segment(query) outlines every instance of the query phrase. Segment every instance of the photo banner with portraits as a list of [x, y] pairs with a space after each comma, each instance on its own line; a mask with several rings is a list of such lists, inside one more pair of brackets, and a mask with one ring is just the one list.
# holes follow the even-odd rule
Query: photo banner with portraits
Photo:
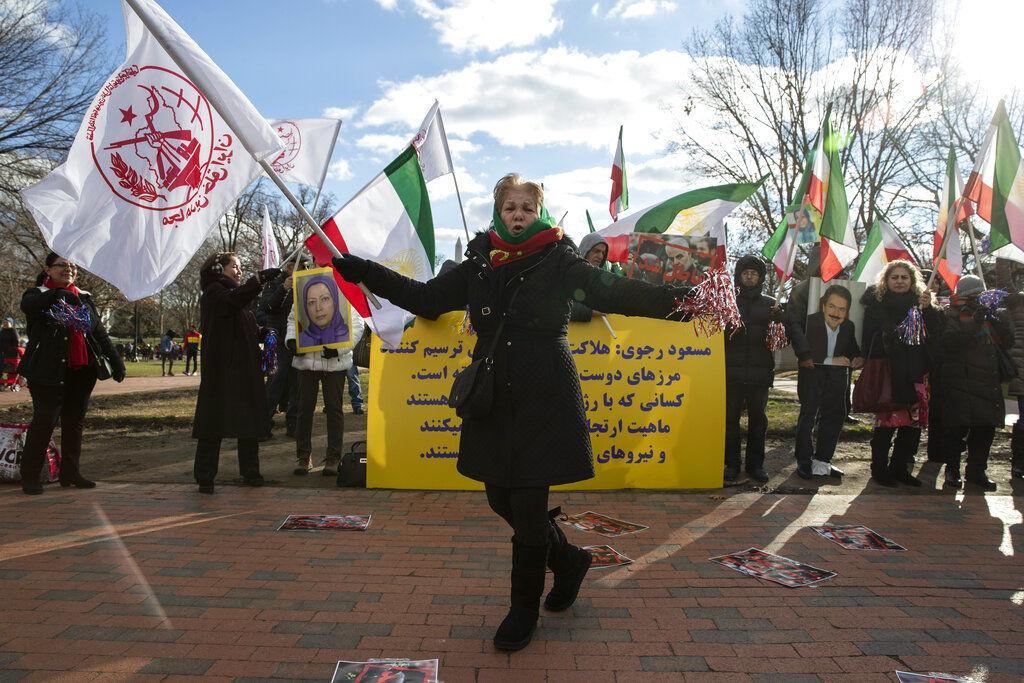
[[658, 285], [668, 283], [676, 283], [691, 286], [699, 285], [708, 270], [719, 266], [718, 259], [717, 241], [716, 237], [657, 233], [633, 233], [629, 235], [628, 254], [625, 270], [627, 277]]
[[[596, 473], [595, 478], [559, 487], [568, 490], [642, 488], [716, 488], [722, 486], [724, 441], [725, 399], [723, 334], [707, 338], [697, 336], [691, 324], [610, 314], [609, 319], [619, 338], [613, 339], [602, 321], [569, 324], [568, 343], [579, 374]], [[432, 322], [418, 317], [395, 349], [383, 349], [379, 338], [373, 337], [368, 404], [367, 445], [367, 487], [453, 490], [482, 489], [483, 485], [462, 476], [455, 470], [462, 421], [446, 403], [455, 375], [469, 364], [477, 337], [467, 330], [464, 312], [452, 312]]]
[[352, 347], [352, 310], [340, 292], [331, 267], [298, 270], [293, 273], [294, 313], [296, 324], [296, 341], [298, 354], [317, 351], [327, 348], [340, 349]]
[[[852, 349], [859, 349], [858, 356], [864, 356], [868, 351], [862, 344], [865, 308], [861, 301], [867, 285], [863, 282], [833, 279], [826, 283], [819, 278], [812, 278], [809, 285], [808, 304], [805, 333], [811, 350], [811, 357], [815, 364], [846, 365], [852, 359], [850, 355]], [[830, 337], [836, 337], [832, 347], [833, 355], [829, 356]], [[852, 339], [856, 345], [850, 344]]]

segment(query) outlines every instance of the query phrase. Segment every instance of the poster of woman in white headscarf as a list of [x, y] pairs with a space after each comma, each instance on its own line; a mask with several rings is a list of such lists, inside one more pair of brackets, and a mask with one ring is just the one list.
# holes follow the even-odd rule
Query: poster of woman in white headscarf
[[296, 271], [293, 274], [293, 283], [295, 318], [297, 325], [297, 352], [304, 353], [329, 348], [352, 348], [351, 325], [351, 308], [343, 299], [330, 267]]

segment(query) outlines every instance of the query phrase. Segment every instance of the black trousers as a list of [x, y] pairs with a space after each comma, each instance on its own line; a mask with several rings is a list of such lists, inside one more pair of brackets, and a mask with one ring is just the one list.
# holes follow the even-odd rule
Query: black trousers
[[[218, 471], [220, 450], [222, 439], [218, 438], [199, 438], [197, 444], [194, 467], [194, 475], [196, 482], [200, 485], [213, 485]], [[238, 438], [238, 449], [239, 473], [245, 479], [260, 478], [260, 470], [258, 452], [258, 440], [254, 438]]]
[[947, 467], [959, 473], [961, 461], [961, 453], [960, 444], [965, 438], [967, 443], [966, 476], [980, 475], [986, 472], [989, 455], [996, 428], [992, 426], [971, 426], [969, 427], [949, 427], [946, 432], [947, 460]]
[[189, 374], [190, 362], [192, 368], [191, 372], [198, 372], [198, 349], [186, 349], [185, 356], [185, 367], [184, 372]]
[[748, 416], [748, 423], [746, 453], [746, 467], [748, 471], [763, 467], [765, 452], [765, 441], [768, 424], [766, 409], [770, 387], [732, 383], [727, 385], [726, 397], [725, 464], [727, 468], [739, 470], [741, 463], [741, 446], [740, 419], [745, 406]]
[[[875, 427], [872, 434], [871, 443], [872, 456], [871, 471], [873, 476], [883, 475], [889, 472], [909, 472], [912, 465], [919, 446], [922, 429], [906, 426], [894, 428]], [[890, 447], [892, 451], [891, 461], [889, 455]], [[893, 437], [895, 433], [895, 444], [893, 444]]]
[[279, 343], [276, 349], [276, 355], [277, 371], [270, 378], [266, 385], [267, 395], [267, 404], [271, 420], [280, 407], [285, 414], [286, 427], [290, 430], [294, 428], [297, 417], [298, 407], [298, 371], [292, 367], [293, 355], [284, 344]]
[[548, 546], [549, 530], [548, 505], [549, 487], [535, 487], [505, 488], [486, 483], [486, 491], [488, 502], [492, 510], [506, 521], [513, 530], [513, 540], [528, 546]]
[[296, 449], [297, 462], [301, 467], [308, 464], [312, 451], [311, 439], [314, 414], [320, 388], [322, 384], [326, 415], [327, 439], [325, 461], [326, 465], [335, 465], [340, 461], [344, 434], [344, 424], [342, 398], [346, 371], [333, 372], [301, 370], [298, 372], [298, 407], [295, 425]]
[[[798, 464], [810, 464], [812, 460], [831, 462], [847, 413], [848, 368], [841, 366], [819, 365], [812, 368], [800, 368], [798, 374], [798, 395], [800, 407], [796, 433], [795, 457]], [[816, 430], [816, 446], [811, 439]]]
[[85, 416], [90, 396], [96, 382], [96, 369], [90, 366], [78, 369], [66, 369], [64, 385], [45, 385], [29, 382], [28, 386], [33, 404], [33, 415], [26, 437], [20, 470], [22, 482], [38, 483], [49, 443], [59, 419], [61, 423], [61, 480], [72, 480], [80, 476], [81, 447]]

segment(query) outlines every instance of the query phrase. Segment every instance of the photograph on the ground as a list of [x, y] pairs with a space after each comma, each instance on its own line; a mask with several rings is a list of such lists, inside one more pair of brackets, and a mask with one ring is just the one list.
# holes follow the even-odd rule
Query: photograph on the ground
[[333, 274], [333, 267], [298, 270], [293, 273], [294, 311], [296, 323], [296, 343], [298, 352], [303, 353], [330, 348], [334, 349], [351, 348], [353, 344], [351, 328], [351, 308], [343, 296]]
[[439, 660], [370, 659], [364, 662], [338, 661], [330, 683], [438, 683]]
[[586, 532], [594, 532], [605, 537], [612, 538], [639, 532], [650, 527], [613, 518], [596, 512], [587, 511], [579, 514], [572, 515], [566, 514], [559, 521], [565, 525]]
[[629, 235], [628, 260], [625, 269], [627, 277], [658, 285], [667, 283], [694, 286], [702, 282], [707, 271], [718, 266], [717, 237], [654, 233], [633, 233]]
[[372, 515], [289, 515], [278, 528], [278, 530], [299, 530], [304, 531], [355, 530], [362, 531], [369, 527]]
[[836, 572], [822, 569], [781, 556], [765, 552], [756, 548], [749, 548], [748, 550], [736, 553], [710, 558], [711, 561], [753, 577], [768, 580], [790, 588], [809, 586], [837, 575]]
[[630, 564], [634, 561], [607, 545], [600, 545], [598, 546], [585, 546], [582, 548], [591, 554], [592, 560], [591, 568], [602, 568], [620, 566]]
[[861, 301], [866, 285], [862, 282], [833, 279], [826, 283], [819, 278], [810, 278], [805, 332], [812, 359], [816, 365], [848, 365], [854, 355], [854, 351], [858, 351], [857, 355], [863, 356], [866, 352], [861, 343], [865, 308]]
[[819, 535], [847, 549], [859, 550], [906, 551], [904, 547], [862, 525], [826, 525], [811, 527]]

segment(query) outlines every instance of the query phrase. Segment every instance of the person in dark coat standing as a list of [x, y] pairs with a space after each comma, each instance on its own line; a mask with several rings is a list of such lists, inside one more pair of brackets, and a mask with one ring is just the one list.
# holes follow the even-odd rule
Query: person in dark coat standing
[[572, 606], [591, 561], [588, 552], [569, 544], [553, 519], [559, 509], [547, 511], [549, 487], [593, 478], [594, 466], [579, 378], [566, 338], [572, 299], [604, 312], [660, 318], [674, 317], [684, 295], [681, 289], [622, 279], [587, 263], [543, 209], [543, 189], [510, 173], [495, 186], [492, 228], [469, 241], [467, 259], [444, 275], [422, 284], [369, 261], [348, 254], [332, 260], [339, 274], [349, 282], [363, 283], [374, 293], [419, 316], [434, 319], [444, 313], [469, 308], [471, 322], [478, 335], [473, 358], [481, 359], [494, 344], [500, 320], [505, 320], [493, 359], [494, 396], [492, 409], [486, 416], [463, 418], [457, 471], [485, 484], [489, 506], [512, 527], [511, 609], [493, 636], [496, 648], [515, 651], [528, 645], [535, 629], [545, 582], [545, 564], [553, 570], [554, 584], [543, 606], [557, 612]]
[[192, 436], [197, 440], [194, 475], [201, 493], [212, 494], [218, 469], [221, 440], [235, 437], [238, 441], [239, 470], [245, 484], [258, 487], [264, 483], [259, 467], [258, 439], [269, 434], [269, 422], [263, 378], [260, 369], [260, 331], [250, 305], [258, 295], [262, 286], [280, 275], [280, 269], [272, 268], [261, 271], [241, 284], [242, 271], [238, 257], [232, 251], [213, 254], [201, 267], [200, 330], [202, 337], [201, 362], [203, 367], [195, 413]]
[[959, 488], [962, 483], [960, 472], [960, 442], [966, 438], [968, 455], [964, 479], [989, 492], [998, 488], [986, 475], [988, 459], [996, 428], [1004, 426], [1005, 406], [1001, 388], [999, 349], [1008, 350], [1014, 345], [1013, 333], [1005, 308], [994, 311], [981, 304], [978, 298], [984, 287], [979, 277], [969, 275], [961, 278], [956, 287], [956, 292], [946, 313], [946, 327], [942, 339], [944, 357], [942, 370], [945, 393], [945, 418], [947, 426], [945, 484]]
[[734, 482], [739, 476], [742, 461], [741, 452], [740, 418], [745, 407], [748, 417], [746, 460], [746, 471], [750, 478], [761, 483], [769, 481], [764, 469], [765, 441], [768, 425], [766, 410], [769, 390], [774, 384], [775, 355], [768, 347], [768, 329], [771, 322], [782, 317], [775, 298], [762, 293], [767, 270], [764, 261], [757, 256], [747, 255], [738, 259], [734, 273], [738, 307], [744, 326], [731, 335], [727, 335], [725, 343], [726, 365], [726, 422], [724, 479], [727, 483]]
[[[802, 318], [799, 309], [788, 311], [790, 339], [799, 363], [798, 378], [798, 396], [800, 407], [796, 433], [795, 454], [798, 477], [810, 480], [814, 475], [840, 477], [844, 473], [830, 463], [848, 410], [847, 397], [850, 367], [857, 369], [863, 365], [854, 323], [848, 319], [852, 296], [848, 289], [839, 285], [832, 285], [826, 288], [819, 301], [820, 311]], [[817, 445], [812, 437], [817, 430]]]
[[[892, 397], [894, 402], [907, 407], [892, 411], [876, 413], [872, 441], [871, 479], [882, 486], [894, 487], [901, 483], [917, 487], [922, 484], [911, 472], [923, 429], [929, 422], [928, 384], [932, 355], [931, 350], [941, 338], [945, 318], [933, 305], [932, 293], [926, 289], [921, 273], [913, 263], [900, 259], [889, 262], [879, 275], [876, 283], [866, 290], [861, 300], [865, 307], [863, 344], [867, 359], [886, 359], [890, 368]], [[916, 305], [920, 307], [925, 329], [923, 343], [911, 345], [901, 341], [897, 328]]]
[[[265, 326], [272, 328], [277, 332], [279, 342], [276, 348], [276, 366], [278, 370], [267, 381], [266, 388], [269, 419], [272, 423], [274, 414], [279, 411], [285, 414], [286, 436], [294, 436], [298, 409], [298, 379], [297, 372], [292, 366], [293, 354], [285, 344], [288, 317], [293, 307], [292, 274], [296, 266], [296, 261], [289, 261], [285, 266], [281, 275], [265, 288], [264, 295], [259, 307], [261, 312], [265, 317]], [[305, 258], [298, 258], [298, 269], [303, 270], [309, 266]]]
[[[26, 437], [20, 469], [23, 492], [32, 496], [43, 493], [40, 477], [50, 439], [57, 422], [61, 422], [61, 456], [60, 483], [62, 487], [94, 488], [95, 482], [83, 477], [80, 470], [81, 445], [88, 402], [97, 379], [98, 353], [106, 356], [111, 365], [111, 378], [120, 383], [126, 375], [123, 361], [112, 344], [89, 293], [76, 287], [77, 266], [51, 251], [45, 259], [45, 269], [38, 277], [36, 286], [22, 293], [21, 308], [26, 316], [29, 339], [20, 369], [21, 374], [27, 379], [33, 405], [33, 415]], [[89, 331], [84, 333], [78, 329], [61, 324], [48, 314], [60, 302], [75, 307], [84, 306], [89, 315]]]
[[1017, 370], [1017, 377], [1011, 379], [1008, 388], [1008, 394], [1016, 399], [1018, 406], [1018, 418], [1013, 427], [1011, 442], [1011, 479], [1024, 479], [1024, 368], [1024, 295], [1015, 284], [1012, 275], [1012, 260], [996, 258], [996, 271], [999, 287], [1011, 293], [1004, 301], [1013, 326], [1014, 336], [1014, 345], [1009, 352]]

